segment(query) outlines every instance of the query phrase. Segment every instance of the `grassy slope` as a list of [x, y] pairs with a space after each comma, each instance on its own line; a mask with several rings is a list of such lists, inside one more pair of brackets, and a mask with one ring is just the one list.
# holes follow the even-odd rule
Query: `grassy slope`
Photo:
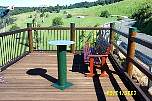
[[[120, 2], [108, 5], [101, 6], [101, 5], [88, 8], [82, 8], [68, 9], [64, 10], [59, 13], [49, 13], [49, 17], [47, 18], [45, 18], [45, 22], [43, 23], [42, 23], [38, 13], [38, 18], [37, 20], [40, 25], [41, 23], [41, 26], [51, 26], [52, 22], [52, 19], [57, 16], [59, 16], [63, 18], [64, 25], [62, 26], [69, 26], [70, 21], [71, 22], [75, 22], [76, 24], [76, 26], [93, 26], [97, 24], [103, 25], [102, 24], [116, 20], [116, 18], [115, 17], [111, 17], [107, 18], [99, 17], [101, 11], [106, 10], [107, 10], [113, 15], [119, 15], [130, 16], [142, 5], [146, 2], [150, 1], [152, 0], [125, 0]], [[31, 13], [25, 13], [14, 16], [18, 19], [17, 20], [16, 22], [19, 27], [22, 28], [26, 27], [26, 23], [28, 22], [32, 22], [32, 19], [27, 17], [31, 14], [34, 15], [34, 12], [29, 12]], [[67, 12], [72, 14], [73, 16], [74, 17], [66, 19], [66, 15], [63, 14], [63, 11], [67, 11]], [[86, 17], [82, 19], [75, 17], [79, 15], [83, 15], [86, 16]], [[9, 27], [10, 29], [10, 26]]]
[[152, 0], [123, 0], [125, 1], [118, 2], [113, 4], [101, 6], [101, 5], [88, 8], [77, 8], [70, 10], [65, 10], [72, 14], [77, 15], [81, 14], [84, 15], [89, 15], [96, 16], [100, 15], [100, 12], [104, 10], [108, 10], [111, 14], [116, 15], [124, 15], [129, 16], [133, 13], [141, 6], [145, 3], [150, 1]]

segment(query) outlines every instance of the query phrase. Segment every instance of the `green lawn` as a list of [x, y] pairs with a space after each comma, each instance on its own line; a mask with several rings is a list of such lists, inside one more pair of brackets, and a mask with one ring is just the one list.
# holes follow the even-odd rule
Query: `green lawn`
[[[71, 22], [73, 22], [77, 25], [75, 26], [82, 27], [94, 27], [96, 25], [101, 25], [105, 23], [112, 22], [110, 21], [115, 21], [116, 19], [116, 17], [111, 17], [107, 18], [103, 17], [91, 16], [85, 16], [85, 18], [77, 18], [77, 16], [75, 15], [72, 16], [72, 18], [66, 18], [66, 15], [61, 12], [62, 13], [48, 13], [49, 16], [44, 18], [44, 22], [42, 24], [42, 18], [38, 17], [40, 16], [40, 13], [37, 13], [37, 23], [41, 25], [43, 27], [47, 27], [52, 25], [52, 20], [56, 17], [62, 17], [64, 23], [63, 26], [69, 26]], [[16, 23], [18, 27], [22, 28], [26, 28], [26, 23], [30, 23], [29, 22], [31, 23], [33, 18], [28, 18], [28, 16], [36, 14], [34, 13], [36, 12], [32, 12], [28, 13], [25, 13], [13, 16], [18, 19], [17, 20], [15, 23]], [[10, 29], [11, 25], [10, 25], [6, 28], [9, 29]]]
[[63, 10], [74, 15], [84, 15], [95, 16], [99, 16], [101, 12], [102, 11], [107, 10], [111, 13], [109, 14], [116, 15], [131, 16], [132, 14], [144, 4], [148, 3], [146, 2], [151, 2], [152, 4], [152, 0], [125, 0], [115, 3], [107, 5], [102, 6], [102, 5], [90, 7], [91, 8], [79, 8], [71, 9]]
[[[105, 18], [103, 17], [99, 17], [101, 11], [107, 10], [109, 11], [111, 15], [115, 15], [130, 16], [138, 9], [144, 4], [148, 2], [151, 2], [151, 0], [123, 0], [123, 1], [107, 5], [101, 6], [102, 5], [96, 6], [95, 6], [88, 8], [81, 8], [67, 9], [63, 10], [59, 13], [48, 13], [49, 16], [44, 19], [44, 23], [42, 23], [42, 19], [40, 17], [40, 13], [33, 12], [25, 13], [13, 16], [17, 18], [17, 21], [15, 22], [20, 28], [24, 28], [26, 27], [26, 23], [31, 22], [34, 17], [34, 14], [37, 14], [37, 21], [40, 25], [45, 27], [53, 25], [52, 24], [52, 19], [56, 17], [62, 17], [63, 19], [64, 25], [62, 26], [69, 26], [71, 22], [73, 22], [77, 25], [75, 26], [81, 26], [85, 27], [97, 25], [101, 25], [105, 23], [112, 22], [110, 21], [114, 21], [118, 18], [114, 17]], [[65, 11], [66, 11], [71, 14], [72, 14], [72, 18], [66, 18], [66, 15], [62, 13]], [[77, 18], [77, 16], [85, 16], [85, 18]], [[11, 25], [7, 27], [7, 30], [9, 30], [11, 26]], [[33, 18], [28, 18], [31, 14]]]

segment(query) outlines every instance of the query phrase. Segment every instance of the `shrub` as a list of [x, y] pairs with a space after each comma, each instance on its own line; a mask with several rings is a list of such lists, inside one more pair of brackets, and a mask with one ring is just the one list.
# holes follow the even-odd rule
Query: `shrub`
[[72, 16], [73, 15], [69, 14], [68, 13], [67, 18], [71, 18]]
[[110, 15], [110, 14], [106, 9], [105, 11], [101, 11], [100, 17], [104, 17], [108, 18]]
[[40, 15], [40, 18], [45, 16], [44, 12], [43, 14], [42, 12]]
[[137, 21], [134, 26], [141, 30], [143, 32], [147, 34], [148, 34], [152, 35], [152, 31], [151, 27], [152, 23], [152, 4], [150, 3], [145, 3], [147, 4], [143, 4], [145, 5], [141, 7], [132, 15], [132, 19], [133, 18]]
[[45, 17], [48, 18], [49, 16], [48, 12]]
[[55, 26], [63, 25], [63, 21], [61, 17], [55, 17], [52, 22], [52, 25]]
[[119, 16], [117, 16], [117, 19], [118, 21], [123, 20], [123, 17]]
[[67, 14], [67, 11], [64, 11], [63, 14]]
[[16, 30], [21, 28], [16, 25], [18, 24], [13, 24], [10, 29], [9, 31], [11, 31]]
[[60, 13], [60, 9], [58, 9], [57, 8], [56, 13]]
[[27, 18], [32, 18], [32, 15], [31, 15]]

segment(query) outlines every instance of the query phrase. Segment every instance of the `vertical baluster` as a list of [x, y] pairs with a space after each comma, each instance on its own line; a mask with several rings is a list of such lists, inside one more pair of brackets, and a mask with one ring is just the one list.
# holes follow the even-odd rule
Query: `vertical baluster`
[[62, 35], [62, 31], [60, 29], [59, 32], [60, 40], [63, 40], [64, 39]]
[[45, 40], [44, 42], [45, 38], [45, 35], [44, 30], [42, 34], [43, 34], [43, 42], [42, 40], [43, 44], [43, 50], [45, 50]]
[[18, 41], [17, 36], [18, 38], [18, 34], [19, 33], [15, 34], [15, 42], [16, 40], [15, 49], [15, 58], [16, 58], [18, 54], [17, 55], [18, 47]]
[[23, 46], [26, 46], [26, 42], [25, 35], [27, 33], [23, 32], [22, 31], [21, 38], [21, 44], [22, 42], [21, 47], [20, 54], [26, 53], [25, 52], [23, 49]]
[[[48, 36], [47, 43], [48, 44], [48, 42], [51, 38], [50, 37], [50, 31], [48, 29], [47, 33], [48, 31]], [[48, 45], [48, 47], [49, 51], [50, 49], [50, 45]]]
[[[55, 33], [53, 33], [54, 37], [53, 41], [54, 40], [56, 40], [56, 37], [55, 28], [53, 32]], [[53, 50], [57, 50], [56, 49], [53, 45]]]
[[9, 43], [8, 47], [9, 45], [8, 52], [9, 50], [8, 57], [10, 62], [11, 60], [11, 35], [9, 35], [8, 38], [8, 45]]
[[74, 49], [77, 50], [77, 39], [78, 41], [77, 34], [77, 30], [75, 30], [76, 39], [75, 44], [76, 48]]
[[66, 40], [66, 38], [67, 32], [66, 34], [65, 30], [63, 30], [63, 39]]
[[46, 50], [48, 50], [48, 37], [49, 37], [47, 32], [46, 31], [45, 29], [45, 42]]
[[[39, 46], [41, 49], [44, 49], [43, 44], [45, 42], [43, 41], [43, 34], [42, 34], [42, 30], [39, 31], [40, 34], [40, 39], [37, 37], [38, 39], [37, 39], [37, 46], [36, 47], [37, 47], [37, 50], [39, 50]], [[39, 39], [39, 40], [38, 40]]]
[[13, 39], [13, 34], [11, 34], [11, 60], [13, 60], [13, 47], [14, 49], [13, 44], [14, 44]]
[[11, 33], [10, 38], [10, 56], [11, 62], [13, 58], [12, 59], [13, 55], [13, 42], [12, 38], [13, 40], [13, 35]]
[[4, 63], [3, 58], [4, 51], [3, 50], [3, 37], [0, 37], [0, 52], [1, 56], [0, 54], [1, 60], [1, 67]]
[[57, 40], [59, 40], [59, 38], [58, 29], [56, 30], [57, 34]]
[[2, 44], [3, 48], [2, 46], [3, 59], [3, 66], [5, 63], [5, 44], [4, 46], [5, 40], [4, 39], [6, 38], [2, 37]]
[[[51, 39], [52, 41], [54, 36], [53, 35], [53, 30], [51, 30]], [[52, 49], [50, 50], [53, 50], [53, 45], [51, 45]]]
[[4, 42], [3, 40], [4, 44], [3, 42], [4, 48], [3, 46], [4, 51], [3, 49], [4, 55], [4, 65], [6, 62], [6, 37], [4, 36], [3, 38]]
[[68, 40], [68, 34], [69, 36], [68, 30], [66, 30], [66, 40]]
[[6, 56], [6, 62], [10, 61], [9, 60], [9, 49], [8, 51], [9, 43], [8, 39], [9, 40], [7, 35], [5, 41], [6, 39], [6, 52], [5, 50]]
[[80, 50], [81, 39], [80, 41], [81, 38], [80, 35], [81, 33], [79, 29], [79, 52]]
[[21, 39], [20, 40], [21, 36], [21, 33], [22, 32], [18, 33], [18, 38], [17, 36], [18, 40], [17, 38], [18, 42], [18, 47], [17, 52], [17, 56], [20, 56], [21, 55], [19, 51], [21, 50], [21, 43], [20, 45], [21, 41], [20, 43]]
[[21, 55], [23, 50], [22, 45], [23, 47], [22, 41], [23, 33], [25, 32], [21, 32], [20, 35], [20, 44], [19, 42], [20, 46], [19, 54]]
[[23, 43], [27, 44], [25, 45], [24, 46], [23, 51], [24, 53], [29, 50], [28, 47], [29, 49], [28, 44], [28, 33], [25, 32], [22, 39], [23, 39]]

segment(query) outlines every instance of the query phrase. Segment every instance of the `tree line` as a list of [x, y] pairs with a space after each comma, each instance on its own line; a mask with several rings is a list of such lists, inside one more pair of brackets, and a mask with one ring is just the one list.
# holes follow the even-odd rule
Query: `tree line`
[[50, 12], [50, 13], [54, 12], [58, 13], [61, 11], [59, 10], [66, 9], [81, 8], [85, 8], [83, 7], [88, 8], [94, 6], [100, 5], [104, 5], [113, 3], [118, 2], [123, 0], [98, 0], [94, 2], [86, 2], [88, 1], [72, 4], [68, 5], [70, 6], [66, 5], [61, 6], [57, 4], [56, 6], [42, 7], [15, 7], [13, 11], [12, 10], [10, 14], [13, 15], [15, 15], [28, 12], [36, 11], [40, 11], [41, 13], [46, 12]]

